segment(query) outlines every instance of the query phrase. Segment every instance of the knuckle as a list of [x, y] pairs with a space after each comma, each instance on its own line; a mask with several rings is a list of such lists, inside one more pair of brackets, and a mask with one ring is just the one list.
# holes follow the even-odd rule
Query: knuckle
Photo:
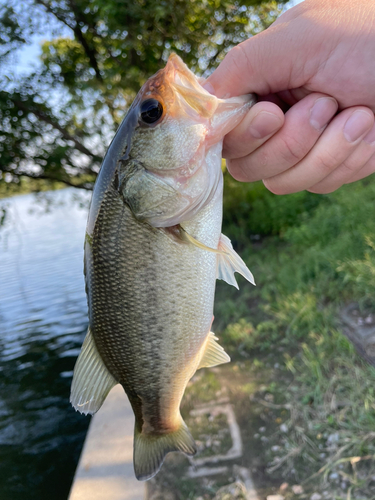
[[233, 160], [227, 160], [227, 168], [233, 178], [241, 182], [249, 182], [249, 175], [250, 173], [245, 162], [241, 159], [237, 159]]
[[366, 162], [359, 163], [355, 161], [354, 161], [349, 157], [348, 159], [344, 161], [341, 165], [341, 169], [342, 168], [344, 173], [347, 174], [352, 175], [362, 168], [365, 164]]
[[294, 165], [300, 161], [307, 153], [307, 149], [306, 145], [297, 140], [296, 138], [289, 136], [290, 137], [281, 138], [282, 144], [280, 150], [280, 154], [282, 159], [286, 164], [290, 165]]
[[264, 178], [263, 183], [268, 190], [272, 193], [276, 195], [282, 195], [289, 194], [290, 191], [284, 186], [277, 181], [279, 180], [273, 179], [265, 179]]
[[231, 159], [233, 159], [237, 157], [237, 154], [235, 146], [231, 141], [224, 141], [224, 143], [222, 153], [222, 157], [226, 159], [227, 161]]
[[232, 72], [233, 72], [240, 77], [242, 77], [244, 70], [244, 62], [247, 66], [246, 71], [251, 71], [252, 69], [247, 53], [242, 44], [240, 44], [233, 47], [228, 53], [225, 58], [228, 65]]
[[[253, 74], [254, 69], [253, 64], [247, 50], [244, 48], [245, 42], [243, 42], [232, 48], [238, 51], [234, 53], [238, 56], [240, 56], [240, 60], [247, 63], [246, 64], [246, 71], [251, 72], [247, 74]], [[240, 68], [241, 73], [243, 73], [243, 67]]]
[[266, 178], [271, 174], [267, 171], [268, 157], [267, 153], [263, 151], [260, 151], [254, 154], [251, 154], [241, 158], [229, 159], [226, 160], [228, 169], [231, 174], [236, 180], [250, 182], [254, 182]]
[[323, 186], [317, 185], [312, 187], [307, 190], [308, 191], [315, 194], [328, 194], [333, 192], [341, 186], [334, 187], [330, 187], [322, 185]]
[[265, 149], [260, 149], [257, 156], [257, 163], [263, 168], [267, 167], [269, 164], [269, 155]]
[[334, 155], [327, 150], [325, 152], [318, 157], [317, 158], [315, 162], [319, 167], [322, 171], [330, 173], [337, 165], [337, 160]]

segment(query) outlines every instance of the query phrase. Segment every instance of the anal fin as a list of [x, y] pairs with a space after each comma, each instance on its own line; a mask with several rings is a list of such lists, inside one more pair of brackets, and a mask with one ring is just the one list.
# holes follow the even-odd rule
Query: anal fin
[[217, 279], [221, 279], [234, 286], [238, 289], [239, 287], [233, 273], [237, 272], [240, 274], [251, 283], [255, 285], [254, 277], [242, 259], [234, 250], [230, 240], [225, 235], [221, 234], [219, 242], [218, 249], [220, 252], [217, 257]]
[[198, 369], [206, 367], [211, 367], [230, 362], [230, 357], [225, 351], [216, 341], [218, 340], [214, 333], [210, 331], [207, 339], [202, 357], [199, 364]]
[[117, 384], [117, 382], [104, 364], [97, 349], [91, 332], [89, 328], [80, 353], [75, 365], [71, 390], [70, 401], [73, 407], [78, 411], [86, 415], [95, 413], [102, 405], [111, 388]]

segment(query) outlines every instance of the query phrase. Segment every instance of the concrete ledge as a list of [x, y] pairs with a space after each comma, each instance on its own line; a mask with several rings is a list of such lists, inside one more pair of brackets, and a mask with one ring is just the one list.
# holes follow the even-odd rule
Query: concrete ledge
[[134, 475], [133, 464], [133, 444], [134, 416], [129, 401], [121, 386], [119, 385], [112, 389], [100, 411], [92, 418], [71, 489], [69, 500], [145, 500], [145, 484], [136, 480]]

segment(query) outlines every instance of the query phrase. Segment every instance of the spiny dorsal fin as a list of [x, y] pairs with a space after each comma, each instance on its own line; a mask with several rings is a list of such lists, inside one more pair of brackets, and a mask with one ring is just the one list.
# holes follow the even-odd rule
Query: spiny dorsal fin
[[225, 235], [221, 234], [218, 247], [220, 253], [217, 257], [217, 279], [221, 279], [234, 286], [238, 289], [238, 285], [234, 276], [235, 271], [239, 273], [252, 284], [255, 285], [254, 277], [241, 258], [234, 250], [230, 240]]
[[75, 409], [80, 412], [86, 414], [92, 414], [99, 410], [112, 387], [118, 383], [107, 369], [103, 362], [95, 345], [93, 337], [89, 328], [80, 353], [75, 365], [71, 390], [70, 402]]
[[216, 342], [217, 338], [213, 332], [209, 332], [208, 339], [206, 343], [204, 352], [201, 360], [197, 369], [208, 367], [212, 367], [221, 364], [225, 363], [230, 362], [230, 357], [220, 345]]

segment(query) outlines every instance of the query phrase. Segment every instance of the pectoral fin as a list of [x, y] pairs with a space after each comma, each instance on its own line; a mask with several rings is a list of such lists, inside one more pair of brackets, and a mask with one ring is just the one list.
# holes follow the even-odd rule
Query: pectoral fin
[[207, 367], [211, 367], [230, 362], [230, 357], [225, 351], [216, 341], [218, 340], [213, 332], [209, 332], [208, 338], [205, 347], [202, 358], [197, 369]]
[[230, 240], [225, 235], [221, 234], [221, 235], [218, 247], [219, 254], [217, 257], [217, 279], [221, 279], [234, 286], [238, 289], [238, 285], [234, 276], [235, 271], [239, 273], [252, 284], [255, 285], [254, 277], [241, 258], [234, 250]]
[[86, 415], [95, 413], [102, 405], [111, 388], [117, 384], [117, 382], [105, 366], [95, 345], [90, 328], [89, 328], [80, 353], [75, 366], [71, 390], [70, 402], [76, 410]]
[[224, 256], [227, 255], [224, 251], [220, 249], [216, 249], [208, 247], [202, 243], [197, 240], [192, 236], [181, 226], [179, 226], [179, 236], [181, 240], [194, 245], [203, 250], [222, 255]]

